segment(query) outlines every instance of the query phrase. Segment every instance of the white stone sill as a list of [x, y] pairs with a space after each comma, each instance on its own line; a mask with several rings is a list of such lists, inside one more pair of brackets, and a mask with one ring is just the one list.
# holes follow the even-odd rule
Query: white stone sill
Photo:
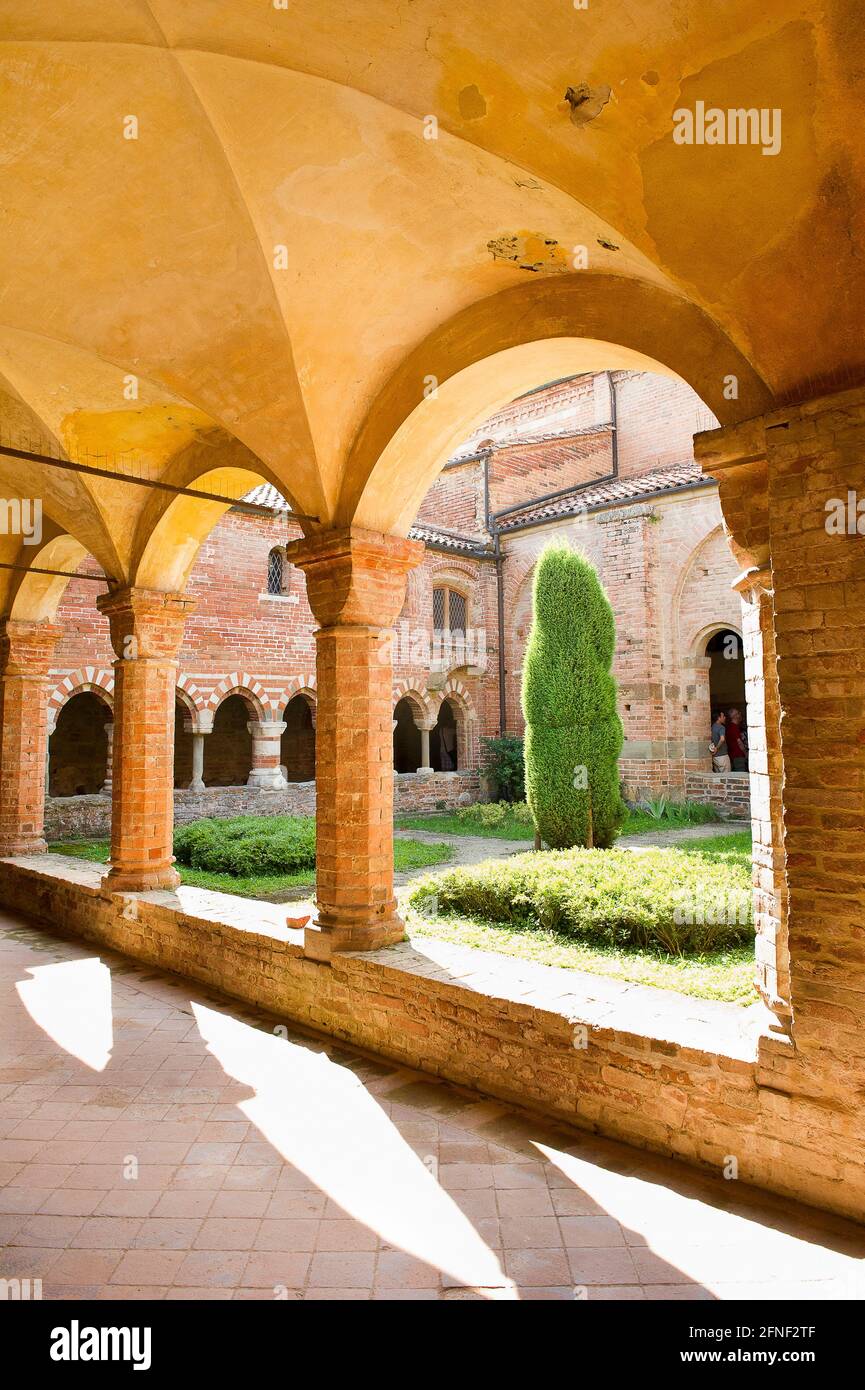
[[[623, 1045], [639, 1052], [658, 1042], [704, 1053], [707, 1067], [720, 1058], [756, 1065], [759, 1039], [768, 1028], [768, 1013], [759, 1001], [747, 1009], [731, 1004], [694, 998], [669, 991], [521, 960], [417, 935], [413, 939], [374, 953], [353, 953], [351, 958], [419, 976], [434, 982], [564, 1017], [570, 1025], [615, 1032]], [[192, 928], [196, 921], [256, 935], [288, 946], [291, 955], [303, 953], [303, 930], [286, 926], [286, 917], [313, 911], [311, 903], [270, 904], [183, 885], [178, 889], [125, 895], [133, 904], [137, 898], [179, 913]], [[39, 876], [62, 881], [99, 895], [104, 866], [51, 853], [2, 861]]]

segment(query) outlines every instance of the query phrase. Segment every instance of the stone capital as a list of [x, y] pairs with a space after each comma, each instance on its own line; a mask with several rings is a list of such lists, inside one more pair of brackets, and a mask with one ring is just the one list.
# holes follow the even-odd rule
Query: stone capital
[[766, 432], [767, 417], [758, 417], [732, 426], [698, 434], [694, 440], [694, 454], [704, 473], [717, 479], [720, 501], [729, 543], [743, 571], [762, 568], [769, 563], [769, 495]]
[[5, 619], [0, 626], [0, 666], [4, 675], [42, 677], [47, 676], [54, 648], [62, 633], [62, 627], [50, 623]]
[[286, 549], [289, 560], [305, 572], [308, 599], [316, 620], [322, 627], [347, 626], [390, 627], [398, 615], [404, 600], [407, 573], [423, 561], [424, 544], [391, 535], [351, 527], [321, 532], [289, 543]]
[[122, 660], [154, 659], [159, 660], [175, 660], [183, 638], [185, 621], [195, 607], [195, 600], [182, 594], [130, 587], [97, 597], [96, 606], [109, 620], [112, 645], [118, 658]]

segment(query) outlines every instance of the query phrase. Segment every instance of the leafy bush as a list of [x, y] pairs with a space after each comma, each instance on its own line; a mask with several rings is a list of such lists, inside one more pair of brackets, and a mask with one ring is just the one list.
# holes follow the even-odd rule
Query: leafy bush
[[552, 544], [543, 551], [536, 569], [533, 596], [533, 622], [524, 665], [522, 700], [526, 723], [525, 756], [527, 799], [539, 834], [554, 849], [576, 846], [611, 846], [627, 813], [619, 789], [618, 761], [624, 737], [616, 706], [616, 684], [611, 672], [616, 629], [610, 604], [591, 562], [566, 546]]
[[426, 902], [435, 896], [438, 914], [459, 914], [520, 929], [552, 931], [601, 946], [655, 948], [670, 954], [703, 953], [749, 941], [753, 936], [749, 867], [731, 856], [708, 858], [673, 849], [637, 852], [572, 849], [519, 855], [504, 861], [489, 861], [421, 881], [409, 896], [412, 904], [422, 913]]
[[500, 737], [484, 737], [481, 741], [481, 769], [495, 782], [498, 799], [510, 802], [523, 801], [525, 796], [524, 749], [523, 738], [508, 735]]
[[313, 819], [284, 816], [264, 817], [246, 816], [228, 819], [205, 819], [180, 828], [174, 834], [174, 853], [179, 863], [198, 869], [229, 874], [238, 877], [291, 873], [315, 867], [315, 825]]

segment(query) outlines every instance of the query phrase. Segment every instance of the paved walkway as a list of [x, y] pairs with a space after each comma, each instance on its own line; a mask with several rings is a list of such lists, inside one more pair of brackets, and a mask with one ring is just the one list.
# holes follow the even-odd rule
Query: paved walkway
[[583, 1136], [334, 1044], [302, 1038], [291, 1026], [209, 995], [198, 987], [3, 915], [0, 924], [0, 1278], [40, 1278], [45, 1298], [298, 1299], [553, 1299], [862, 1298], [865, 1231], [851, 1224], [593, 1136]]

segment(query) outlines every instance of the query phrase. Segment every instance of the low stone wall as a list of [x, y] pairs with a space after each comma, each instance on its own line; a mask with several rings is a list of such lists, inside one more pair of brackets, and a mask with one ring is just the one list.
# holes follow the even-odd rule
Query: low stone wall
[[[174, 794], [175, 824], [181, 824], [207, 817], [227, 817], [243, 815], [313, 815], [315, 811], [315, 782], [291, 783], [284, 790], [270, 791], [247, 786], [206, 788], [202, 791], [176, 790]], [[478, 800], [481, 794], [478, 773], [467, 771], [422, 776], [418, 774], [399, 774], [394, 777], [394, 807], [399, 814], [446, 809]], [[46, 798], [45, 809], [45, 836], [50, 841], [103, 837], [110, 833], [112, 799], [107, 795]]]
[[750, 780], [747, 773], [687, 772], [685, 779], [685, 793], [686, 799], [712, 805], [732, 818], [750, 819]]
[[0, 900], [9, 908], [271, 1011], [275, 1016], [356, 1044], [394, 1060], [588, 1129], [712, 1167], [720, 1179], [735, 1158], [739, 1179], [861, 1219], [865, 1213], [865, 1181], [861, 1161], [865, 1123], [842, 1099], [820, 1091], [819, 1078], [807, 1077], [790, 1040], [761, 1036], [762, 1006], [741, 1009], [571, 972], [549, 970], [423, 938], [375, 953], [338, 956], [328, 965], [304, 958], [301, 932], [286, 927], [286, 908], [188, 888], [135, 895], [108, 894], [101, 888], [99, 866], [54, 855], [0, 861]]

